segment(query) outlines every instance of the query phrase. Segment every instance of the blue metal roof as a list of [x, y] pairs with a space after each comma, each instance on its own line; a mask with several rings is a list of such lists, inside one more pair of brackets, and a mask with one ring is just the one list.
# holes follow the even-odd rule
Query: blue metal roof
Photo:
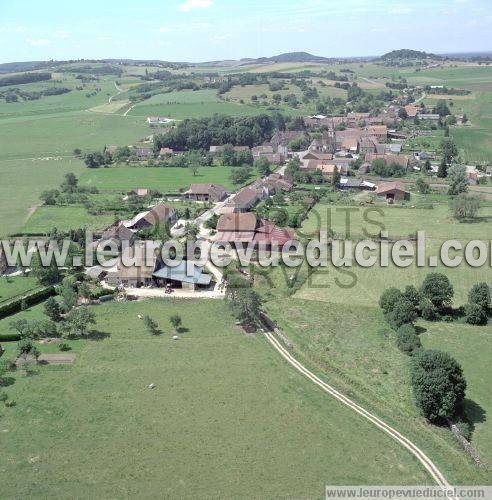
[[187, 273], [187, 261], [182, 261], [176, 267], [164, 266], [152, 274], [156, 278], [166, 279], [188, 283], [192, 283], [200, 285], [209, 285], [211, 281], [211, 275], [203, 272], [203, 267], [194, 265], [192, 273]]

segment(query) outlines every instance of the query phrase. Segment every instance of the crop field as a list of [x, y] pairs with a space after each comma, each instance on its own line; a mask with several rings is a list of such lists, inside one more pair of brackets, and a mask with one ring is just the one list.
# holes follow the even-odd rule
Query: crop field
[[94, 186], [103, 191], [112, 191], [125, 192], [138, 187], [155, 189], [161, 192], [176, 192], [181, 188], [187, 188], [192, 183], [217, 183], [231, 189], [233, 185], [230, 180], [231, 167], [218, 166], [214, 167], [201, 167], [195, 177], [187, 168], [173, 167], [159, 167], [117, 166], [117, 167], [94, 169], [87, 169], [81, 177], [80, 181], [81, 185]]
[[[14, 383], [5, 389], [17, 403], [14, 408], [1, 408], [3, 495], [8, 496], [66, 498], [83, 490], [85, 495], [95, 497], [146, 495], [188, 498], [219, 496], [224, 497], [321, 497], [326, 484], [341, 484], [365, 481], [375, 484], [427, 484], [430, 480], [413, 458], [389, 438], [292, 371], [259, 335], [247, 336], [236, 326], [224, 301], [175, 301], [171, 299], [101, 306], [95, 309], [98, 321], [91, 339], [70, 342], [77, 357], [74, 365], [63, 367], [40, 366], [35, 369], [35, 376], [25, 377], [19, 372], [13, 374]], [[149, 314], [157, 321], [163, 335], [149, 336], [136, 314]], [[176, 312], [184, 319], [179, 341], [171, 341], [172, 329], [167, 318]], [[26, 316], [40, 314], [38, 305], [36, 311], [19, 313]], [[44, 346], [40, 349], [53, 352], [54, 346]], [[147, 388], [151, 382], [157, 386], [152, 390]], [[1, 333], [7, 321], [1, 320]], [[35, 432], [20, 432], [27, 427]], [[8, 344], [7, 356], [13, 353]]]

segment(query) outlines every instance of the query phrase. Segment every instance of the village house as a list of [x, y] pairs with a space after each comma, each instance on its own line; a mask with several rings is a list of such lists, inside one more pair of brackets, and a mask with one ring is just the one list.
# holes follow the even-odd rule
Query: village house
[[268, 154], [273, 154], [274, 152], [273, 146], [269, 144], [265, 145], [263, 145], [257, 146], [252, 148], [252, 155], [254, 160], [258, 160], [260, 156]]
[[154, 155], [153, 150], [150, 148], [135, 148], [134, 152], [136, 156], [139, 161], [144, 161], [148, 160], [153, 159]]
[[213, 240], [222, 243], [240, 244], [249, 243], [254, 245], [263, 244], [266, 248], [270, 248], [274, 245], [282, 246], [287, 242], [294, 239], [294, 231], [277, 227], [273, 222], [259, 218], [254, 213], [235, 213], [221, 215], [217, 224], [217, 232]]
[[108, 270], [106, 276], [107, 283], [113, 286], [123, 285], [133, 287], [138, 287], [152, 284], [153, 280], [153, 276], [156, 266], [158, 254], [158, 248], [162, 242], [142, 242], [138, 241], [132, 246], [124, 247], [122, 252], [115, 267]]
[[366, 127], [366, 131], [368, 135], [373, 136], [379, 139], [383, 138], [387, 138], [388, 130], [387, 126], [385, 125], [373, 125]]
[[288, 146], [290, 142], [306, 137], [305, 131], [297, 131], [277, 131], [274, 135], [270, 141], [270, 145], [271, 145], [275, 153], [280, 154], [283, 158], [287, 158], [289, 151]]
[[272, 174], [265, 178], [259, 179], [252, 185], [253, 188], [265, 190], [267, 191], [268, 196], [274, 195], [275, 193], [282, 192], [289, 192], [293, 189], [293, 184], [279, 174]]
[[412, 104], [407, 104], [409, 105], [404, 106], [404, 108], [407, 114], [407, 117], [413, 119], [416, 117], [419, 112], [420, 108]]
[[[219, 155], [223, 152], [225, 145], [211, 145], [209, 149], [210, 154], [215, 155], [213, 156]], [[249, 146], [233, 146], [233, 150], [236, 152], [244, 151], [248, 151], [250, 150]]]
[[168, 155], [172, 155], [174, 154], [174, 150], [170, 148], [164, 147], [162, 147], [159, 152], [159, 157], [163, 157]]
[[131, 195], [140, 197], [144, 197], [148, 195], [150, 192], [150, 190], [145, 188], [135, 188], [130, 191], [127, 194], [131, 196]]
[[376, 188], [376, 184], [370, 182], [363, 179], [352, 177], [343, 177], [340, 179], [339, 188], [342, 189], [346, 189], [369, 190], [373, 190]]
[[376, 137], [372, 136], [364, 136], [359, 138], [359, 152], [364, 154], [371, 153], [377, 153], [380, 146], [380, 145]]
[[440, 116], [439, 114], [427, 113], [418, 113], [417, 117], [418, 117], [419, 120], [423, 120], [435, 122], [439, 122], [440, 118]]
[[111, 226], [104, 231], [101, 236], [101, 242], [107, 242], [110, 244], [115, 244], [119, 249], [124, 241], [131, 245], [134, 241], [135, 237], [135, 232], [128, 228], [122, 223], [120, 222]]
[[333, 154], [336, 150], [336, 142], [335, 135], [334, 131], [330, 130], [324, 132], [321, 138], [315, 138], [311, 143], [308, 149], [309, 151], [319, 153], [329, 153]]
[[378, 159], [383, 159], [387, 165], [395, 164], [400, 166], [404, 168], [408, 168], [410, 161], [409, 157], [405, 155], [389, 154], [367, 154], [364, 161], [371, 164], [373, 160]]
[[321, 153], [314, 151], [309, 150], [305, 153], [302, 155], [298, 155], [301, 160], [301, 161], [314, 159], [317, 160], [330, 160], [334, 157], [332, 153]]
[[250, 210], [263, 199], [269, 194], [263, 189], [255, 189], [251, 187], [245, 187], [237, 193], [231, 201], [230, 205], [232, 206], [234, 212], [246, 212]]
[[403, 182], [399, 181], [393, 181], [391, 182], [386, 182], [380, 183], [377, 187], [376, 194], [379, 198], [384, 199], [390, 203], [397, 201], [401, 201], [409, 199], [410, 194], [405, 189]]
[[225, 187], [219, 184], [209, 183], [211, 184], [191, 184], [189, 189], [184, 194], [185, 198], [190, 200], [199, 201], [209, 201], [218, 202], [223, 200], [229, 195]]
[[123, 224], [126, 228], [136, 231], [149, 228], [163, 223], [167, 223], [172, 225], [176, 222], [177, 218], [176, 210], [171, 206], [164, 203], [161, 203], [156, 205], [149, 210], [138, 214], [129, 221], [124, 221]]

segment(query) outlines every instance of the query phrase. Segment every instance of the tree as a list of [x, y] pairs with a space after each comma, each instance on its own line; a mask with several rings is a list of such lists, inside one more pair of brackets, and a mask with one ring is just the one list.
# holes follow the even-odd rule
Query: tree
[[265, 156], [261, 156], [259, 159], [254, 162], [254, 165], [260, 174], [263, 176], [269, 175], [271, 172], [271, 165], [267, 158]]
[[488, 323], [488, 318], [487, 311], [481, 307], [477, 304], [473, 303], [469, 303], [465, 305], [465, 319], [467, 323], [474, 325], [484, 325]]
[[434, 113], [438, 114], [441, 116], [439, 117], [444, 117], [450, 114], [450, 111], [447, 105], [445, 100], [439, 100], [435, 107], [434, 108]]
[[480, 208], [480, 202], [479, 198], [462, 193], [452, 199], [451, 203], [451, 207], [454, 217], [459, 220], [470, 220], [475, 218]]
[[63, 336], [71, 337], [87, 335], [88, 326], [92, 324], [96, 324], [95, 315], [88, 307], [79, 307], [81, 308], [74, 309], [69, 313], [61, 324], [61, 328]]
[[44, 307], [44, 312], [52, 321], [57, 322], [61, 320], [61, 313], [60, 308], [58, 303], [54, 297], [51, 297], [45, 302]]
[[437, 177], [440, 178], [446, 178], [447, 176], [447, 169], [448, 169], [446, 161], [443, 159], [439, 165], [437, 173]]
[[451, 163], [452, 159], [458, 154], [458, 150], [453, 138], [444, 138], [440, 144], [443, 157], [444, 161], [448, 164]]
[[77, 191], [78, 181], [77, 177], [73, 173], [69, 172], [65, 174], [64, 180], [61, 184], [60, 187], [63, 192], [69, 193], [73, 193]]
[[38, 258], [33, 258], [31, 265], [32, 273], [38, 280], [41, 285], [53, 285], [59, 282], [61, 278], [61, 274], [58, 268], [54, 262], [50, 266], [44, 267]]
[[490, 306], [491, 298], [490, 288], [488, 284], [484, 282], [480, 282], [472, 286], [469, 292], [468, 297], [468, 303], [475, 304], [485, 311], [488, 311]]
[[60, 195], [60, 191], [56, 189], [49, 189], [51, 190], [46, 190], [41, 193], [40, 198], [46, 206], [47, 205], [56, 205], [58, 202], [58, 198]]
[[423, 167], [423, 171], [428, 173], [431, 169], [431, 163], [429, 159], [427, 159], [424, 163]]
[[171, 324], [176, 331], [179, 331], [180, 328], [182, 323], [182, 318], [178, 315], [172, 315], [169, 319]]
[[396, 304], [396, 303], [400, 301], [402, 297], [401, 291], [395, 287], [391, 287], [384, 290], [379, 300], [379, 304], [384, 313], [388, 313], [392, 311]]
[[399, 108], [398, 113], [398, 117], [405, 120], [406, 118], [407, 120], [408, 116], [406, 109], [402, 107], [403, 108]]
[[34, 348], [32, 340], [29, 338], [23, 338], [18, 342], [17, 346], [19, 354], [19, 356], [26, 360], [28, 355], [30, 354], [33, 349]]
[[228, 277], [227, 282], [226, 297], [234, 314], [238, 321], [252, 325], [258, 322], [260, 315], [260, 311], [262, 300], [260, 296], [256, 291], [252, 289], [249, 282], [240, 276], [233, 275]]
[[419, 349], [421, 348], [421, 343], [414, 326], [410, 324], [403, 324], [396, 332], [396, 344], [399, 349], [403, 352], [411, 356]]
[[188, 168], [190, 172], [193, 176], [196, 176], [198, 174], [199, 170], [199, 165], [195, 163], [191, 164], [190, 164]]
[[423, 177], [418, 177], [416, 183], [417, 190], [422, 194], [428, 194], [430, 190], [430, 188], [429, 184], [425, 181]]
[[412, 359], [411, 370], [411, 381], [416, 402], [423, 416], [432, 423], [441, 423], [447, 418], [455, 416], [465, 396], [466, 382], [461, 368], [457, 361], [446, 353], [435, 350], [419, 350]]
[[188, 222], [185, 225], [185, 235], [187, 240], [196, 240], [197, 237], [199, 233], [199, 228], [196, 223]]
[[441, 310], [445, 307], [450, 305], [454, 294], [454, 289], [447, 276], [440, 273], [429, 273], [424, 280], [421, 287], [421, 291], [422, 295], [430, 300], [434, 306]]
[[333, 170], [332, 177], [332, 184], [335, 188], [336, 187], [340, 184], [341, 176], [341, 175], [337, 166], [335, 166]]
[[148, 333], [151, 335], [158, 335], [162, 332], [159, 329], [157, 322], [154, 321], [150, 316], [146, 315], [144, 317], [144, 324], [146, 328]]
[[231, 181], [235, 184], [242, 184], [247, 181], [250, 175], [250, 171], [249, 168], [245, 167], [236, 167], [231, 170]]
[[62, 298], [63, 304], [63, 308], [65, 312], [69, 312], [76, 304], [77, 300], [77, 294], [74, 288], [73, 278], [69, 277], [65, 277], [62, 282], [59, 292]]
[[400, 327], [405, 324], [410, 324], [414, 322], [417, 318], [417, 313], [413, 304], [404, 298], [403, 297], [398, 301], [397, 301], [392, 310], [386, 314], [386, 318], [388, 322], [394, 329], [398, 329]]
[[461, 165], [455, 165], [450, 167], [448, 171], [447, 176], [449, 183], [449, 187], [448, 194], [453, 195], [457, 195], [464, 192], [468, 191], [468, 180], [465, 167]]

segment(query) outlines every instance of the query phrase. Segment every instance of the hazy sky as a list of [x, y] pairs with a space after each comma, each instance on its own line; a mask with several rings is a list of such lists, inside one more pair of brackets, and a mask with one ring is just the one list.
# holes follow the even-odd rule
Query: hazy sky
[[492, 17], [491, 0], [410, 0], [406, 1], [366, 0], [143, 0], [87, 0], [76, 2], [69, 0], [20, 1], [0, 0], [0, 62], [32, 60], [91, 58], [135, 58], [180, 61], [204, 61], [218, 59], [266, 56], [293, 51], [305, 51], [324, 56], [378, 55], [393, 49], [408, 48], [437, 52], [492, 50]]

